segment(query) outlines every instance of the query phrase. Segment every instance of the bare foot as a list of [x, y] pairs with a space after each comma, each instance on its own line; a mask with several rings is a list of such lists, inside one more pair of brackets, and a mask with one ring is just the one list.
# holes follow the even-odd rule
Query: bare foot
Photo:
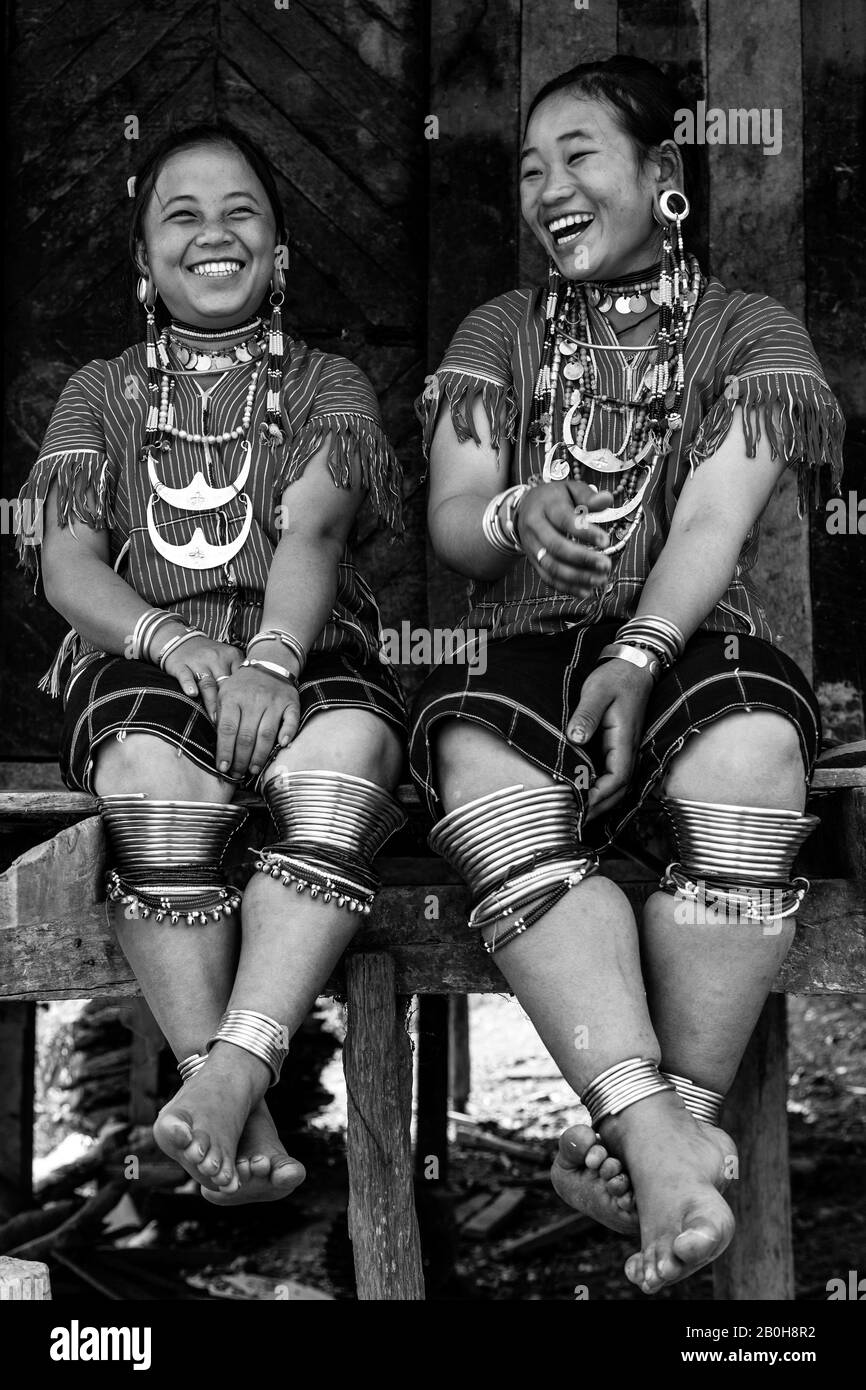
[[594, 1131], [587, 1125], [576, 1125], [564, 1132], [559, 1141], [559, 1150], [551, 1170], [551, 1180], [555, 1190], [564, 1202], [614, 1231], [625, 1234], [637, 1232], [639, 1228], [630, 1181], [619, 1160], [609, 1155], [604, 1145], [598, 1142]]
[[159, 1113], [153, 1127], [154, 1138], [159, 1147], [201, 1185], [226, 1193], [235, 1192], [240, 1184], [234, 1161], [239, 1139], [251, 1110], [259, 1101], [269, 1079], [266, 1067], [251, 1055], [231, 1044], [218, 1044], [203, 1067], [189, 1079]]
[[240, 1186], [232, 1192], [216, 1191], [203, 1185], [202, 1194], [208, 1201], [220, 1206], [232, 1206], [279, 1200], [294, 1191], [303, 1181], [306, 1175], [303, 1165], [289, 1156], [281, 1144], [272, 1118], [265, 1102], [261, 1101], [250, 1113], [238, 1144], [236, 1163]]
[[640, 1222], [641, 1250], [630, 1256], [625, 1265], [626, 1277], [648, 1294], [685, 1279], [720, 1256], [733, 1238], [735, 1226], [732, 1212], [721, 1194], [736, 1171], [736, 1148], [724, 1131], [696, 1122], [676, 1096], [664, 1092], [629, 1107], [618, 1116], [603, 1120], [606, 1143], [621, 1155], [631, 1175]]

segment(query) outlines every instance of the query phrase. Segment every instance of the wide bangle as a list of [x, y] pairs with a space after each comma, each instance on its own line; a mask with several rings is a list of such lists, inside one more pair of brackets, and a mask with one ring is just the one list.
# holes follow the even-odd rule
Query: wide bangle
[[299, 670], [303, 670], [307, 661], [307, 652], [305, 646], [292, 634], [282, 629], [267, 629], [256, 633], [247, 644], [247, 655], [255, 644], [265, 641], [277, 642], [286, 647], [297, 659], [299, 666]]
[[624, 642], [614, 642], [603, 648], [598, 658], [599, 662], [617, 658], [624, 660], [637, 667], [648, 671], [654, 681], [658, 681], [662, 672], [661, 663], [657, 657], [641, 647], [634, 646]]
[[297, 676], [288, 668], [271, 661], [247, 658], [240, 663], [240, 667], [260, 668], [272, 675], [297, 689], [298, 685]]

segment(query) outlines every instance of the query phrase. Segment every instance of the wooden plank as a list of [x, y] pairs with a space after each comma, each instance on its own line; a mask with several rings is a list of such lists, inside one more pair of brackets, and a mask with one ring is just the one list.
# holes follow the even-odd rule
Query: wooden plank
[[[863, 163], [866, 153], [866, 124], [863, 119], [863, 75], [866, 70], [866, 6], [847, 0], [824, 0], [805, 9], [808, 39], [803, 48], [804, 156], [804, 226], [806, 278], [806, 324], [830, 384], [849, 423], [842, 493], [845, 498], [852, 488], [861, 499], [866, 493], [866, 457], [862, 444], [862, 422], [866, 416], [866, 375], [863, 370], [861, 301], [863, 284], [862, 252], [864, 216]], [[814, 660], [818, 686], [847, 682], [859, 695], [859, 734], [866, 732], [863, 721], [866, 663], [862, 631], [866, 600], [866, 564], [862, 534], [828, 534], [824, 509], [815, 514], [811, 530], [811, 566], [814, 625]], [[832, 145], [832, 160], [822, 155]]]
[[738, 1146], [738, 1174], [726, 1195], [737, 1221], [737, 1233], [731, 1246], [713, 1265], [715, 1300], [720, 1301], [788, 1301], [794, 1299], [794, 1285], [787, 1116], [786, 1000], [771, 996], [765, 1006], [725, 1104], [722, 1122]]
[[[450, 0], [430, 0], [430, 114], [439, 122], [438, 139], [427, 141], [429, 164], [428, 371], [433, 373], [461, 320], [478, 305], [514, 288], [517, 281], [517, 247], [519, 220], [516, 172], [519, 132], [520, 0], [502, 0], [494, 7], [481, 0], [468, 0], [456, 6]], [[445, 569], [427, 546], [427, 600], [430, 625], [449, 626], [466, 610], [466, 579]]]
[[[504, 992], [506, 986], [497, 967], [465, 929], [468, 901], [464, 888], [455, 885], [439, 885], [440, 919], [432, 923], [424, 917], [425, 892], [417, 887], [388, 887], [381, 892], [369, 923], [361, 930], [349, 955], [388, 951], [394, 958], [398, 987], [402, 993]], [[5, 912], [0, 918], [0, 1000], [40, 1000], [134, 994], [139, 991], [109, 925], [104, 903], [77, 910], [72, 916], [45, 916], [38, 925], [20, 925]], [[866, 885], [838, 879], [813, 880], [794, 942], [773, 989], [797, 994], [866, 993]], [[654, 890], [651, 882], [620, 884], [636, 910]], [[345, 983], [339, 969], [322, 992], [342, 992]], [[3, 895], [3, 875], [0, 879], [0, 903]]]
[[[724, 23], [710, 26], [708, 65], [708, 106], [726, 111], [743, 108], [782, 112], [782, 143], [780, 153], [767, 157], [761, 145], [709, 145], [710, 185], [710, 242], [713, 249], [712, 269], [728, 287], [761, 291], [774, 296], [801, 318], [805, 310], [803, 218], [802, 121], [800, 0], [780, 0], [772, 6], [756, 6], [749, 0], [732, 0], [724, 6]], [[780, 644], [811, 678], [812, 615], [809, 576], [809, 529], [796, 516], [796, 477], [788, 469], [763, 516], [759, 562], [754, 573]]]
[[474, 1214], [462, 1227], [462, 1234], [473, 1238], [492, 1239], [504, 1229], [525, 1203], [528, 1191], [523, 1187], [514, 1187], [502, 1191], [490, 1202]]
[[[707, 0], [618, 0], [617, 11], [618, 37], [617, 52], [625, 55], [649, 58], [666, 70], [673, 68], [684, 102], [693, 107], [696, 101], [705, 96], [707, 85]], [[709, 172], [706, 160], [697, 160], [693, 170], [692, 193], [696, 192], [688, 225], [688, 243], [703, 266], [709, 262], [707, 215], [709, 192]]]
[[395, 998], [395, 975], [392, 961], [383, 954], [354, 957], [347, 966], [348, 1024], [343, 1053], [348, 1103], [347, 1154], [350, 1186], [349, 1223], [360, 1300], [423, 1300], [424, 1288], [419, 1235], [413, 1200], [410, 1131], [412, 1072], [410, 1046], [404, 1023], [404, 1011]]
[[[515, 170], [527, 111], [537, 91], [549, 80], [575, 64], [606, 58], [617, 51], [617, 6], [613, 4], [590, 4], [584, 9], [576, 9], [573, 0], [548, 0], [544, 5], [535, 4], [530, 1], [522, 5], [520, 72], [520, 128], [513, 156]], [[536, 238], [521, 219], [519, 245], [520, 283], [545, 281], [547, 276], [547, 258]]]
[[165, 1041], [148, 1005], [143, 998], [137, 998], [130, 1003], [123, 1016], [124, 1025], [131, 1031], [131, 1040], [129, 1062], [129, 1121], [131, 1125], [150, 1125], [154, 1122], [159, 1106], [159, 1069], [160, 1057]]
[[47, 1301], [51, 1299], [50, 1282], [48, 1266], [44, 1263], [3, 1256], [0, 1259], [0, 1301], [14, 1300], [31, 1301]]

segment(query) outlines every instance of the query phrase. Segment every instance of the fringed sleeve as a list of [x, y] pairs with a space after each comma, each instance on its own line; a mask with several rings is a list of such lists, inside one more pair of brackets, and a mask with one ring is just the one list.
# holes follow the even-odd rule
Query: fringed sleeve
[[834, 395], [825, 379], [806, 331], [795, 317], [774, 301], [762, 296], [744, 296], [743, 304], [729, 331], [749, 328], [730, 360], [730, 368], [724, 376], [723, 389], [704, 415], [687, 455], [692, 468], [711, 457], [729, 434], [737, 405], [742, 408], [742, 424], [746, 455], [753, 459], [762, 436], [767, 438], [772, 455], [798, 471], [798, 516], [804, 517], [811, 501], [821, 503], [821, 478], [829, 479], [830, 492], [838, 495], [843, 466], [844, 418]]
[[101, 362], [93, 362], [75, 374], [65, 386], [53, 413], [37, 460], [19, 494], [19, 507], [24, 524], [19, 528], [16, 540], [19, 567], [34, 578], [33, 593], [37, 590], [39, 575], [39, 555], [43, 534], [42, 520], [46, 498], [55, 479], [58, 485], [56, 515], [58, 526], [71, 526], [77, 520], [100, 530], [113, 527], [116, 471], [108, 459], [102, 415], [105, 388]]
[[284, 489], [301, 476], [307, 464], [330, 434], [331, 440], [326, 462], [336, 487], [349, 488], [357, 478], [368, 492], [377, 514], [397, 533], [403, 529], [400, 465], [380, 423], [371, 417], [353, 413], [331, 412], [325, 415], [313, 415], [295, 436], [275, 487], [274, 506], [278, 504]]
[[424, 458], [428, 460], [442, 401], [447, 403], [457, 439], [462, 443], [472, 440], [477, 444], [481, 443], [474, 417], [475, 404], [480, 403], [490, 431], [492, 445], [498, 454], [503, 436], [513, 441], [519, 409], [514, 390], [511, 357], [515, 329], [522, 306], [522, 296], [513, 292], [475, 308], [460, 324], [437, 371], [426, 379], [424, 390], [415, 402], [415, 410], [423, 429], [422, 443]]
[[499, 453], [503, 430], [507, 439], [512, 440], [519, 410], [511, 385], [467, 372], [441, 368], [437, 373], [427, 378], [424, 391], [415, 403], [416, 413], [422, 425], [422, 445], [424, 458], [428, 461], [440, 407], [443, 401], [447, 402], [457, 439], [462, 443], [471, 439], [480, 446], [481, 441], [474, 419], [475, 402], [480, 402], [490, 430], [492, 447]]
[[[40, 574], [40, 551], [44, 532], [43, 519], [46, 500], [53, 482], [57, 482], [56, 515], [58, 526], [72, 526], [77, 520], [96, 529], [111, 529], [114, 524], [116, 469], [108, 459], [101, 410], [105, 391], [100, 362], [93, 362], [74, 375], [66, 385], [51, 418], [40, 454], [18, 496], [22, 524], [16, 534], [17, 565], [33, 578], [33, 593], [37, 591]], [[37, 688], [55, 699], [61, 694], [61, 671], [69, 658], [74, 662], [85, 652], [97, 650], [70, 627]]]

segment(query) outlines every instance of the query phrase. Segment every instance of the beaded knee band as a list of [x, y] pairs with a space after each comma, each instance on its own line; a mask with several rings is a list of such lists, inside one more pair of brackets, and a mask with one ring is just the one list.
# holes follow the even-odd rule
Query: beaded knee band
[[312, 898], [318, 897], [354, 912], [368, 914], [380, 884], [370, 865], [388, 838], [406, 822], [405, 814], [391, 795], [366, 779], [343, 773], [310, 771], [286, 773], [266, 782], [263, 792], [281, 840], [260, 850], [254, 867], [302, 893], [308, 889]]
[[[205, 1047], [208, 1053], [217, 1041], [230, 1042], [260, 1059], [270, 1069], [272, 1077], [271, 1087], [278, 1083], [282, 1066], [289, 1049], [286, 1028], [270, 1017], [252, 1010], [229, 1010], [224, 1015], [216, 1032]], [[196, 1058], [193, 1073], [201, 1064]], [[186, 1059], [188, 1063], [194, 1059]]]
[[672, 1083], [686, 1107], [695, 1119], [717, 1126], [719, 1125], [724, 1096], [708, 1089], [698, 1086], [687, 1078], [662, 1070], [659, 1075]]
[[443, 817], [429, 836], [430, 847], [448, 861], [468, 882], [473, 904], [469, 919], [470, 928], [486, 928], [512, 916], [515, 920], [501, 933], [482, 943], [490, 955], [510, 942], [536, 922], [573, 887], [598, 868], [597, 856], [580, 845], [580, 808], [569, 785], [558, 785], [526, 790], [520, 784], [477, 799]]
[[149, 798], [143, 795], [107, 795], [96, 800], [116, 866], [108, 872], [106, 884], [107, 898], [125, 904], [128, 918], [150, 918], [160, 923], [167, 916], [172, 923], [203, 924], [237, 910], [242, 896], [226, 884], [222, 863], [229, 841], [249, 815], [243, 807], [213, 803]]
[[819, 822], [820, 818], [795, 811], [713, 804], [663, 796], [660, 801], [672, 827], [677, 860], [668, 866], [660, 886], [674, 895], [737, 910], [744, 920], [757, 922], [772, 921], [795, 914], [809, 887], [808, 879], [791, 879], [793, 862], [803, 842]]
[[581, 1101], [589, 1112], [593, 1128], [597, 1128], [601, 1120], [608, 1115], [616, 1115], [629, 1106], [652, 1095], [675, 1089], [673, 1083], [661, 1075], [655, 1062], [647, 1059], [631, 1058], [616, 1064], [602, 1072], [591, 1081], [581, 1094]]

